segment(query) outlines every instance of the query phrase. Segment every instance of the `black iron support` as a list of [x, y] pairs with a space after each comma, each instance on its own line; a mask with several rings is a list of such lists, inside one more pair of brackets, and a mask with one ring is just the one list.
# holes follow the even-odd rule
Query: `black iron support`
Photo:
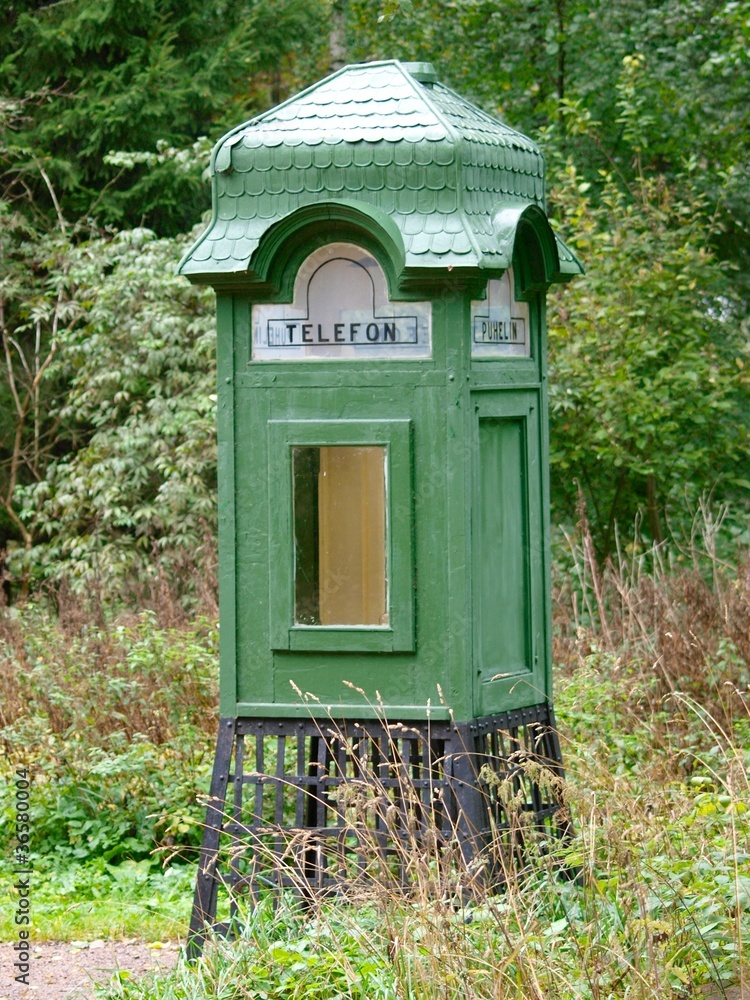
[[[304, 899], [332, 893], [346, 894], [366, 879], [410, 886], [414, 877], [413, 860], [431, 844], [454, 873], [451, 890], [469, 897], [503, 879], [511, 865], [522, 861], [527, 838], [539, 835], [544, 839], [570, 836], [570, 819], [562, 800], [562, 759], [551, 706], [543, 704], [460, 723], [255, 718], [221, 719], [188, 940], [188, 958], [200, 956], [209, 928], [226, 929], [216, 923], [218, 890], [222, 884], [229, 891], [230, 929], [237, 916], [237, 899], [246, 890], [256, 902], [264, 889], [291, 890]], [[459, 886], [449, 859], [459, 851]], [[230, 780], [233, 789], [230, 803], [226, 799]]]
[[187, 958], [192, 961], [201, 954], [205, 940], [207, 928], [215, 923], [219, 882], [217, 872], [219, 845], [224, 822], [224, 813], [231, 758], [235, 740], [237, 719], [221, 718], [219, 724], [217, 745], [199, 861], [193, 907], [187, 943]]

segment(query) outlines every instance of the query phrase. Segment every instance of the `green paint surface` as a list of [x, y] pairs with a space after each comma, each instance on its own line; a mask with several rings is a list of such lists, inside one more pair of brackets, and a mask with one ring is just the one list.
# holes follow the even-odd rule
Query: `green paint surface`
[[530, 618], [529, 583], [529, 539], [527, 511], [527, 490], [525, 425], [520, 418], [492, 419], [479, 420], [479, 448], [477, 530], [474, 564], [475, 572], [474, 592], [478, 647], [477, 654], [479, 676], [482, 682], [532, 669], [529, 635]]
[[[522, 210], [534, 205], [544, 219], [544, 158], [535, 143], [440, 83], [431, 67], [427, 75], [413, 65], [391, 60], [348, 66], [273, 109], [233, 129], [216, 144], [211, 163], [214, 211], [209, 227], [181, 262], [180, 271], [192, 280], [220, 284], [253, 269], [260, 242], [274, 225], [299, 209], [338, 199], [355, 202], [394, 233], [407, 267], [504, 268], [512, 263], [514, 222], [495, 223], [502, 205]], [[564, 280], [582, 271], [574, 255], [550, 229], [555, 275]]]
[[[548, 533], [548, 469], [544, 295], [551, 282], [570, 279], [581, 267], [554, 234], [544, 213], [543, 160], [535, 145], [439, 84], [431, 70], [388, 62], [348, 68], [223, 137], [212, 160], [213, 214], [207, 230], [183, 261], [182, 274], [218, 288], [219, 535], [221, 642], [221, 709], [222, 715], [367, 717], [380, 714], [398, 721], [454, 716], [459, 721], [536, 704], [552, 697]], [[297, 269], [321, 245], [350, 242], [378, 261], [391, 302], [431, 303], [431, 357], [252, 360], [252, 303], [293, 303]], [[378, 487], [386, 540], [387, 610], [361, 625], [320, 625], [320, 556], [331, 552], [309, 528], [317, 519], [316, 469], [302, 467], [318, 450], [344, 448], [380, 448], [386, 469]], [[471, 302], [484, 298], [488, 280], [514, 266], [516, 298], [529, 303], [530, 357], [471, 358]]]
[[474, 709], [476, 716], [537, 703], [546, 697], [551, 664], [547, 622], [547, 601], [549, 562], [544, 530], [543, 499], [545, 493], [542, 427], [539, 417], [542, 394], [541, 386], [535, 389], [474, 392], [476, 447], [472, 517], [473, 554], [472, 565], [472, 598], [474, 634]]
[[[544, 596], [546, 561], [542, 532], [541, 387], [537, 346], [533, 358], [470, 363], [470, 331], [458, 332], [472, 291], [444, 302], [433, 300], [433, 359], [417, 362], [295, 364], [245, 362], [232, 384], [219, 387], [234, 399], [236, 533], [232, 555], [236, 601], [236, 669], [222, 661], [223, 695], [241, 714], [320, 715], [384, 714], [396, 718], [445, 717], [449, 706], [460, 719], [544, 701], [549, 665]], [[388, 455], [389, 626], [385, 627], [308, 627], [295, 624], [294, 447], [334, 445], [384, 445]], [[248, 308], [239, 303], [234, 314], [244, 315]]]

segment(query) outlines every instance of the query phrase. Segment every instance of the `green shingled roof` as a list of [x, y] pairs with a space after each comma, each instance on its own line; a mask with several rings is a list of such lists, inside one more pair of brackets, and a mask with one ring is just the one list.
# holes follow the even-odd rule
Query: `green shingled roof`
[[[212, 156], [213, 217], [210, 226], [181, 262], [179, 272], [195, 280], [218, 281], [252, 269], [253, 256], [263, 235], [275, 223], [308, 205], [331, 200], [359, 203], [385, 213], [399, 229], [405, 252], [405, 268], [506, 268], [513, 245], [498, 232], [495, 219], [505, 209], [535, 205], [544, 210], [544, 160], [538, 147], [530, 140], [484, 112], [438, 82], [430, 64], [406, 64], [390, 61], [348, 66], [268, 112], [237, 127], [219, 141]], [[558, 239], [559, 279], [582, 271], [574, 255]]]

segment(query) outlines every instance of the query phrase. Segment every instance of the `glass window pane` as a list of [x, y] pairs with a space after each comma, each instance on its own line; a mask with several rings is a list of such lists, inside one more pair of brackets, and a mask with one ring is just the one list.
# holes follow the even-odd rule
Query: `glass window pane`
[[295, 623], [306, 625], [387, 625], [386, 516], [386, 448], [382, 446], [297, 446], [292, 449], [293, 473], [295, 552]]
[[333, 243], [317, 249], [303, 262], [297, 274], [293, 303], [256, 303], [252, 308], [252, 360], [278, 359], [288, 361], [316, 358], [333, 358], [341, 361], [372, 358], [427, 358], [431, 356], [431, 304], [427, 302], [394, 302], [390, 300], [385, 274], [377, 262], [369, 253], [353, 244]]
[[472, 358], [510, 357], [529, 357], [531, 352], [530, 310], [528, 302], [516, 300], [514, 276], [512, 267], [504, 273], [501, 278], [488, 280], [486, 299], [471, 302], [472, 341]]

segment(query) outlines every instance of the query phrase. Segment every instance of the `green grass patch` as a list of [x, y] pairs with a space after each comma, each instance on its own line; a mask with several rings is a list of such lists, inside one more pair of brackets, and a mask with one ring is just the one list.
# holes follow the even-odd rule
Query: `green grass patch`
[[[68, 862], [57, 866], [49, 859], [35, 856], [31, 888], [31, 931], [34, 942], [130, 938], [135, 937], [151, 942], [182, 939], [187, 932], [196, 870], [194, 865], [176, 864], [164, 869], [150, 860], [124, 861], [114, 866], [100, 860], [87, 863]], [[17, 928], [13, 922], [17, 895], [12, 888], [14, 879], [8, 864], [0, 867], [0, 941], [17, 940]]]

